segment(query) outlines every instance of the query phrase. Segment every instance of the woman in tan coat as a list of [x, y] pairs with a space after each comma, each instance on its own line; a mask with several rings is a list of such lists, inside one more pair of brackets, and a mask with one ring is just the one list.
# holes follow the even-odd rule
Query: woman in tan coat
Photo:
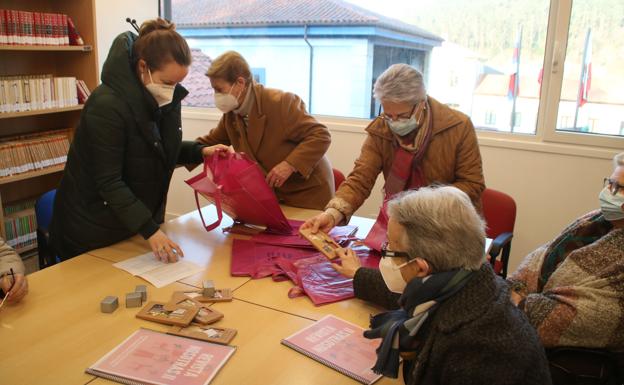
[[324, 212], [308, 220], [303, 226], [312, 228], [313, 233], [318, 230], [329, 231], [333, 226], [346, 223], [370, 194], [379, 173], [383, 171], [385, 200], [389, 200], [395, 193], [437, 183], [455, 186], [466, 193], [479, 211], [481, 206], [481, 194], [485, 187], [480, 153], [474, 128], [469, 117], [427, 96], [421, 73], [411, 66], [404, 64], [395, 64], [387, 69], [377, 80], [374, 87], [374, 96], [382, 104], [383, 112], [365, 128], [368, 134], [354, 168], [326, 207]]
[[199, 138], [198, 141], [207, 145], [223, 144], [232, 146], [235, 151], [245, 153], [255, 160], [265, 172], [268, 184], [275, 189], [276, 195], [281, 202], [292, 206], [315, 209], [323, 209], [334, 193], [333, 173], [329, 162], [325, 154], [331, 142], [329, 131], [313, 117], [306, 112], [305, 105], [297, 95], [265, 87], [252, 81], [251, 71], [245, 59], [237, 52], [229, 51], [215, 59], [207, 73], [215, 93], [215, 105], [224, 113], [217, 127], [211, 130], [209, 134]]

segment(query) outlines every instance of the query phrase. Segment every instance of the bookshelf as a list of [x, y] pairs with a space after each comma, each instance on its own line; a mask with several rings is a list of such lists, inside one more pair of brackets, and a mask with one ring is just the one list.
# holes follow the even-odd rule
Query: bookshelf
[[[0, 9], [65, 14], [72, 18], [78, 32], [84, 41], [84, 46], [17, 45], [0, 44], [0, 76], [29, 75], [39, 75], [50, 74], [54, 77], [72, 77], [83, 80], [91, 91], [99, 84], [96, 39], [95, 0], [3, 0]], [[32, 214], [29, 208], [5, 215], [5, 211], [19, 206], [21, 202], [35, 200], [45, 192], [57, 187], [64, 168], [63, 163], [36, 170], [0, 177], [0, 233], [5, 240], [9, 229], [5, 228], [5, 219], [9, 222], [17, 216]], [[0, 141], [17, 136], [36, 134], [54, 130], [70, 129], [68, 136], [70, 140], [79, 121], [82, 105], [68, 107], [0, 113]], [[31, 244], [17, 249], [23, 257], [33, 255], [37, 246]], [[25, 260], [27, 270], [32, 271], [31, 263]]]

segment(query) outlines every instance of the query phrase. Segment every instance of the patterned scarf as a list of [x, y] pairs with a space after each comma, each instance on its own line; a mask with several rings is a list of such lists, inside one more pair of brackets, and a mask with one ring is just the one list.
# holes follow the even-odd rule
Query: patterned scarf
[[369, 339], [382, 338], [382, 342], [377, 349], [377, 361], [372, 369], [375, 373], [397, 379], [400, 360], [400, 352], [413, 353], [416, 349], [423, 337], [420, 332], [423, 325], [438, 307], [441, 303], [462, 289], [474, 272], [456, 268], [455, 270], [438, 273], [422, 278], [414, 278], [407, 285], [399, 300], [400, 309], [379, 314], [370, 318], [370, 330], [364, 331], [364, 336]]
[[416, 128], [417, 132], [413, 144], [408, 145], [400, 143], [400, 139], [396, 135], [393, 144], [395, 153], [392, 166], [384, 185], [385, 197], [389, 198], [397, 193], [405, 190], [409, 188], [417, 188], [425, 185], [425, 181], [421, 166], [421, 162], [428, 148], [432, 132], [432, 116], [427, 100], [419, 105], [416, 112], [417, 116], [422, 113], [421, 124]]
[[552, 274], [556, 269], [566, 258], [573, 251], [593, 243], [608, 233], [613, 227], [611, 223], [605, 219], [601, 212], [597, 211], [576, 221], [563, 231], [549, 246], [546, 251], [538, 282], [539, 287], [538, 291], [541, 292]]

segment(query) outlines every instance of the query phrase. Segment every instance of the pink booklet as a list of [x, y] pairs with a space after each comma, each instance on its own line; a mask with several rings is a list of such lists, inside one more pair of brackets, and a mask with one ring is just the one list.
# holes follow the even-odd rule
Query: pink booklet
[[283, 344], [360, 382], [364, 384], [372, 384], [382, 377], [371, 370], [377, 360], [376, 349], [380, 344], [380, 340], [374, 340], [366, 339], [363, 335], [364, 329], [332, 315], [328, 315], [313, 324], [282, 340]]
[[119, 345], [86, 370], [87, 373], [125, 384], [175, 385], [207, 385], [234, 352], [236, 348], [231, 346], [221, 345], [162, 333], [146, 329], [139, 329]]

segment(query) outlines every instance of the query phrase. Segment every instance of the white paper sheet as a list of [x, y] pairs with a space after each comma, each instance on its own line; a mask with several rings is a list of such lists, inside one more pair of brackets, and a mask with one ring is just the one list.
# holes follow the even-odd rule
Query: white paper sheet
[[202, 271], [204, 269], [194, 263], [181, 259], [174, 263], [165, 263], [155, 258], [152, 252], [151, 252], [120, 262], [114, 264], [114, 266], [146, 280], [158, 288], [160, 288], [176, 281], [193, 275]]

